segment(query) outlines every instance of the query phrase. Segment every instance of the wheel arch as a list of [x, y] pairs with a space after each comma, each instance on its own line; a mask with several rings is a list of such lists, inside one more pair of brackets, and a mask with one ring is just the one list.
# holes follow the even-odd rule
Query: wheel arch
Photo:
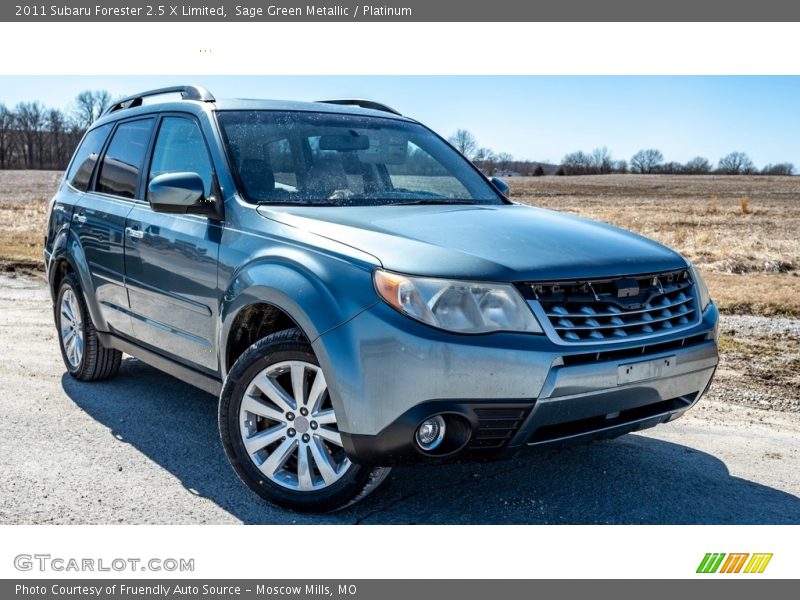
[[49, 278], [48, 284], [54, 303], [57, 296], [60, 285], [67, 273], [75, 273], [79, 281], [88, 310], [95, 327], [101, 331], [106, 331], [107, 327], [95, 295], [88, 263], [83, 249], [74, 233], [70, 231], [63, 231], [54, 241], [48, 272]]
[[[350, 293], [338, 293], [336, 288], [344, 283], [332, 273], [324, 280], [303, 265], [285, 261], [279, 262], [265, 260], [252, 263], [241, 269], [226, 288], [219, 311], [221, 322], [219, 343], [222, 375], [223, 379], [237, 358], [250, 344], [245, 343], [286, 328], [296, 327], [302, 331], [311, 344], [320, 336], [347, 321], [375, 301], [358, 293], [359, 285], [346, 286]], [[359, 268], [361, 282], [367, 281], [372, 291], [371, 274]]]

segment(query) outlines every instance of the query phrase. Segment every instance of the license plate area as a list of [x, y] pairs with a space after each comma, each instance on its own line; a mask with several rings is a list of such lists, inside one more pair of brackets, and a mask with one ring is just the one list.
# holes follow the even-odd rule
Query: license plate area
[[676, 358], [674, 355], [657, 359], [624, 364], [618, 367], [618, 374], [617, 381], [618, 385], [625, 384], [669, 376], [676, 369]]

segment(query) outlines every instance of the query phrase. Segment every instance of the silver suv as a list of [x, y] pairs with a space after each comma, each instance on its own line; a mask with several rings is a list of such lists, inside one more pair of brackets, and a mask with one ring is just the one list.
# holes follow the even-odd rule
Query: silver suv
[[717, 362], [717, 311], [697, 270], [676, 252], [630, 232], [567, 215], [512, 203], [502, 180], [488, 178], [433, 131], [383, 105], [356, 99], [305, 103], [252, 100], [218, 101], [205, 89], [188, 86], [145, 92], [118, 102], [87, 131], [51, 204], [45, 258], [65, 367], [77, 380], [90, 381], [114, 376], [124, 352], [219, 397], [220, 440], [234, 468], [245, 484], [270, 501], [299, 510], [331, 510], [357, 501], [382, 481], [391, 465], [516, 454], [522, 449], [617, 436], [675, 419], [696, 403], [711, 381]]

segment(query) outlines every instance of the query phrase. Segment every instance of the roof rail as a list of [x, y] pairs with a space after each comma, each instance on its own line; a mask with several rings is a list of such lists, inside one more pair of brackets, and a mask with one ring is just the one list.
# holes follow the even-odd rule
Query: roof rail
[[141, 106], [144, 98], [171, 93], [180, 93], [183, 100], [193, 100], [205, 102], [214, 102], [215, 98], [206, 88], [195, 86], [173, 86], [143, 92], [130, 96], [124, 98], [115, 102], [104, 111], [103, 116], [121, 110]]
[[320, 100], [316, 102], [339, 105], [352, 105], [367, 109], [377, 110], [394, 114], [399, 116], [403, 116], [400, 112], [382, 103], [364, 99], [333, 99], [331, 100]]

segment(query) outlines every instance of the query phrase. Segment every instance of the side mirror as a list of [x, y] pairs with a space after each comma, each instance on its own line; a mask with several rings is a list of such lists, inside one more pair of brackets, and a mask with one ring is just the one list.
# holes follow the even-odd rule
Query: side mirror
[[497, 177], [493, 177], [489, 180], [497, 190], [503, 195], [507, 195], [509, 190], [510, 190], [510, 186], [503, 180]]
[[157, 176], [151, 180], [148, 186], [148, 199], [153, 210], [158, 212], [173, 213], [202, 212], [193, 209], [204, 199], [205, 189], [203, 180], [197, 173], [189, 172], [180, 172], [176, 173], [167, 173]]

